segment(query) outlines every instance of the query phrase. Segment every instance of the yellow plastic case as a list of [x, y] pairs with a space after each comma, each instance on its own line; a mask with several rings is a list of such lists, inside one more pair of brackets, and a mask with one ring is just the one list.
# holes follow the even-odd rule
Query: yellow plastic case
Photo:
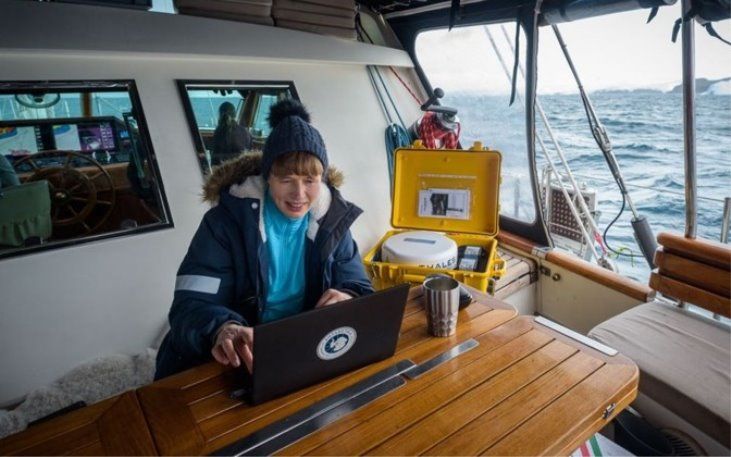
[[[497, 255], [497, 240], [499, 216], [499, 198], [501, 155], [498, 151], [486, 149], [478, 141], [468, 150], [425, 149], [419, 140], [412, 147], [395, 150], [395, 169], [391, 223], [396, 229], [386, 233], [372, 250], [366, 253], [363, 262], [377, 290], [407, 282], [421, 283], [428, 274], [445, 273], [459, 281], [485, 292], [490, 292], [490, 278], [500, 278], [505, 272], [505, 262]], [[472, 245], [481, 247], [486, 251], [487, 259], [485, 271], [449, 270], [391, 263], [379, 261], [382, 243], [390, 237], [405, 230], [424, 230], [441, 232], [457, 242], [458, 246]], [[432, 196], [441, 193], [454, 194], [456, 201], [465, 202], [457, 208], [436, 207]]]

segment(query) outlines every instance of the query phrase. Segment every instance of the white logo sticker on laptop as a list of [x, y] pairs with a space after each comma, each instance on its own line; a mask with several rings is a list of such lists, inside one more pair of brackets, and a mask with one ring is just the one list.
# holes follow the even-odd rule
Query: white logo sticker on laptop
[[356, 330], [351, 327], [340, 327], [330, 332], [324, 336], [318, 345], [317, 350], [318, 357], [323, 360], [331, 360], [339, 357], [347, 353], [354, 344], [357, 336]]

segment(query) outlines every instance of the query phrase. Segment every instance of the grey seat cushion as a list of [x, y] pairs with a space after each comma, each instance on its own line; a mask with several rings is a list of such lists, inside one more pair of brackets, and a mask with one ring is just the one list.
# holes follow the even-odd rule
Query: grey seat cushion
[[663, 302], [654, 301], [633, 308], [601, 324], [590, 331], [589, 336], [614, 348], [635, 361], [640, 369], [640, 391], [727, 447], [731, 445], [730, 433], [731, 399], [731, 335], [727, 326]]

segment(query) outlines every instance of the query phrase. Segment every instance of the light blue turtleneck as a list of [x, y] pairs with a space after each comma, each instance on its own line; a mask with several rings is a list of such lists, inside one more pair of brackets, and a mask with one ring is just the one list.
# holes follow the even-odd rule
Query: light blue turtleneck
[[264, 209], [263, 213], [265, 230], [267, 239], [265, 244], [269, 258], [268, 271], [268, 283], [266, 301], [260, 322], [269, 322], [299, 313], [303, 309], [305, 289], [305, 240], [309, 219], [309, 213], [298, 219], [289, 218], [278, 209], [267, 190], [265, 197]]

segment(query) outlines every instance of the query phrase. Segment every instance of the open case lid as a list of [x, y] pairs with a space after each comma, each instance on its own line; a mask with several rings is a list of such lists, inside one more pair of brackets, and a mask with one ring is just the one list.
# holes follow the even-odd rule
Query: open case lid
[[395, 150], [394, 193], [391, 220], [392, 226], [398, 228], [443, 231], [496, 236], [499, 230], [499, 194], [501, 155], [498, 151], [483, 148], [481, 143], [476, 142], [470, 150], [424, 149], [418, 140], [412, 147]]

